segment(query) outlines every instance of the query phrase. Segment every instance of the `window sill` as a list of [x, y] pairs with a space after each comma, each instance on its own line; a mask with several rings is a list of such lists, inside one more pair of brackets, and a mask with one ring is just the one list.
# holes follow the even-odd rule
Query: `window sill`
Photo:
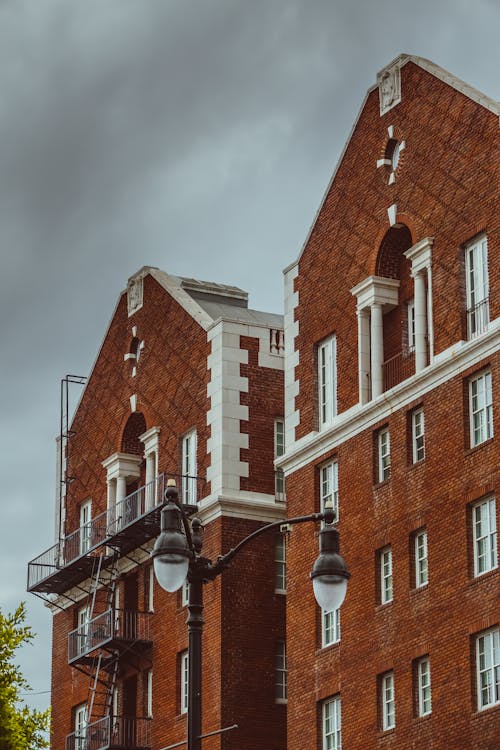
[[336, 650], [339, 648], [340, 644], [340, 640], [333, 642], [326, 645], [323, 645], [318, 648], [315, 653], [316, 656], [320, 656], [326, 654], [331, 651]]
[[424, 455], [424, 458], [420, 459], [417, 461], [412, 461], [408, 462], [407, 467], [408, 470], [413, 470], [424, 465], [425, 465], [426, 458]]
[[429, 721], [432, 717], [432, 711], [424, 715], [418, 715], [413, 717], [414, 724], [420, 724], [420, 723]]
[[396, 729], [395, 727], [390, 729], [384, 730], [379, 730], [377, 735], [378, 739], [387, 739], [395, 735]]
[[282, 596], [286, 596], [287, 593], [286, 590], [275, 589], [274, 592], [275, 595]]
[[485, 447], [486, 446], [494, 443], [494, 436], [492, 436], [492, 437], [474, 446], [470, 446], [470, 447], [465, 449], [464, 452], [464, 456], [468, 456]]
[[497, 575], [499, 568], [497, 567], [493, 569], [485, 572], [476, 576], [471, 577], [468, 582], [468, 586], [475, 586], [479, 584], [485, 580], [487, 580]]
[[490, 706], [485, 707], [481, 709], [477, 709], [472, 712], [471, 719], [476, 720], [480, 719], [483, 715], [490, 715], [490, 711], [500, 711], [500, 702], [495, 703]]
[[429, 582], [426, 583], [419, 586], [414, 586], [414, 587], [410, 589], [410, 596], [414, 596], [424, 591], [428, 590], [429, 586]]
[[378, 603], [375, 607], [375, 612], [380, 612], [385, 611], [393, 605], [394, 600], [393, 600], [386, 602], [382, 603]]
[[287, 699], [283, 699], [277, 698], [275, 700], [275, 704], [278, 705], [287, 705]]
[[391, 477], [388, 478], [382, 481], [377, 482], [373, 484], [373, 489], [376, 490], [385, 487], [389, 485], [391, 480]]

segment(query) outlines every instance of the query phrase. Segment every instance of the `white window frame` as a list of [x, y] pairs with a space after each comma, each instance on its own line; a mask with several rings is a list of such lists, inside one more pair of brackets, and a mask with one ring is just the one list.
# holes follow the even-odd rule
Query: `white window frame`
[[486, 441], [493, 437], [493, 412], [492, 389], [492, 376], [490, 370], [485, 370], [469, 380], [469, 399], [470, 431], [470, 441], [471, 447], [475, 447]]
[[85, 750], [87, 746], [88, 709], [86, 703], [83, 703], [75, 707], [74, 712], [74, 721], [75, 741], [74, 750]]
[[84, 554], [90, 550], [91, 546], [92, 520], [92, 499], [88, 499], [80, 505], [80, 524], [79, 529], [80, 533], [79, 538], [80, 555]]
[[427, 530], [423, 529], [415, 533], [414, 538], [415, 579], [415, 587], [420, 588], [426, 586], [429, 580], [428, 573], [428, 545]]
[[341, 732], [341, 700], [339, 695], [322, 702], [322, 750], [341, 750], [342, 743]]
[[378, 478], [379, 484], [391, 478], [391, 463], [390, 440], [389, 428], [383, 428], [378, 432], [377, 437], [378, 467]]
[[285, 534], [281, 534], [276, 538], [275, 547], [275, 593], [280, 594], [286, 594], [286, 538]]
[[432, 700], [431, 677], [430, 660], [428, 656], [420, 658], [417, 662], [417, 671], [418, 707], [418, 716], [421, 717], [429, 715], [432, 713]]
[[389, 545], [380, 550], [379, 556], [380, 572], [380, 598], [381, 604], [387, 604], [393, 601], [393, 576], [392, 553], [392, 547]]
[[469, 340], [487, 331], [489, 321], [489, 292], [488, 261], [487, 240], [486, 235], [482, 235], [466, 246], [465, 250], [466, 282], [467, 331]]
[[339, 520], [338, 485], [338, 461], [334, 460], [320, 466], [320, 509], [323, 513], [328, 502], [330, 504], [336, 515], [336, 521]]
[[185, 580], [181, 588], [181, 606], [184, 607], [188, 605], [189, 601], [189, 581]]
[[89, 632], [90, 612], [88, 605], [88, 603], [77, 610], [77, 650], [78, 654], [82, 654], [87, 649], [87, 645]]
[[151, 669], [147, 671], [146, 684], [146, 713], [147, 717], [152, 718], [153, 716], [153, 670]]
[[317, 348], [318, 360], [318, 390], [319, 424], [320, 428], [330, 424], [337, 413], [337, 407], [336, 402], [337, 396], [336, 379], [337, 381], [336, 364], [336, 337], [333, 335], [319, 343]]
[[415, 349], [415, 306], [413, 298], [408, 301], [407, 306], [407, 325], [408, 347], [408, 352], [413, 352]]
[[[285, 454], [285, 442], [284, 419], [276, 419], [274, 423], [274, 457], [278, 458]], [[277, 501], [282, 502], [285, 500], [285, 479], [283, 470], [280, 468], [275, 469], [275, 497]]]
[[425, 421], [423, 408], [420, 408], [413, 411], [411, 415], [412, 448], [412, 462], [415, 464], [425, 459]]
[[189, 674], [189, 666], [188, 651], [186, 650], [180, 653], [180, 713], [183, 714], [187, 713], [188, 709], [188, 696]]
[[474, 555], [474, 576], [478, 577], [498, 567], [497, 535], [496, 520], [496, 502], [494, 497], [489, 497], [473, 504], [472, 512], [473, 549]]
[[287, 703], [287, 673], [286, 650], [286, 640], [277, 641], [275, 656], [275, 702], [281, 704]]
[[195, 505], [197, 501], [197, 431], [194, 429], [184, 435], [182, 439], [182, 503]]
[[394, 729], [396, 725], [395, 710], [395, 700], [394, 677], [394, 673], [391, 671], [382, 675], [380, 683], [381, 687], [382, 731], [388, 731]]
[[325, 648], [333, 644], [340, 642], [341, 635], [340, 624], [340, 607], [335, 610], [321, 610], [322, 634], [322, 648]]
[[476, 636], [476, 667], [477, 689], [477, 702], [478, 710], [484, 710], [492, 706], [500, 704], [500, 629], [498, 626], [487, 631], [480, 633]]

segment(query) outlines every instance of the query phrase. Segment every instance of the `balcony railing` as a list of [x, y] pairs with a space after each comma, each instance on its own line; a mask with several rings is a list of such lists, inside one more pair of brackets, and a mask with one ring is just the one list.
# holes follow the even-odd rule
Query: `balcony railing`
[[139, 518], [152, 510], [163, 502], [164, 491], [165, 487], [165, 475], [161, 473], [158, 477], [129, 495], [107, 511], [107, 536], [110, 538], [133, 523]]
[[149, 626], [151, 617], [150, 613], [133, 611], [109, 609], [68, 634], [68, 660], [70, 664], [107, 645], [117, 646], [119, 642], [128, 644], [132, 642], [150, 642]]
[[489, 322], [489, 298], [485, 298], [466, 311], [467, 319], [467, 331], [468, 339], [471, 339], [482, 334], [487, 330]]
[[415, 355], [413, 351], [407, 353], [401, 352], [395, 355], [383, 363], [383, 389], [386, 391], [415, 374]]
[[151, 746], [151, 718], [130, 718], [118, 716], [110, 716], [101, 718], [70, 734], [66, 738], [66, 745], [65, 750], [149, 750]]
[[270, 329], [270, 353], [274, 355], [284, 356], [284, 331], [281, 329]]

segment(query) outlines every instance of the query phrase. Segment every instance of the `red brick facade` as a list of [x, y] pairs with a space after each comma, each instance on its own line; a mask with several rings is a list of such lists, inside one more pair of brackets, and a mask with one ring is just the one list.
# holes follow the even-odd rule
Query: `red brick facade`
[[[317, 552], [311, 528], [294, 528], [288, 547], [287, 636], [289, 683], [287, 734], [289, 750], [338, 748], [337, 744], [324, 744], [323, 701], [340, 697], [342, 750], [431, 747], [437, 750], [498, 750], [500, 746], [500, 696], [479, 711], [477, 689], [476, 634], [500, 627], [499, 566], [481, 575], [475, 575], [471, 504], [496, 495], [497, 527], [499, 522], [499, 452], [493, 436], [471, 448], [469, 382], [475, 374], [490, 371], [493, 391], [493, 433], [499, 435], [499, 330], [498, 115], [411, 59], [401, 66], [401, 101], [380, 116], [378, 86], [369, 94], [298, 263], [294, 319], [299, 325], [293, 348], [300, 354], [292, 377], [300, 384], [293, 408], [298, 412], [295, 440], [288, 441], [284, 465], [287, 476], [287, 511], [290, 516], [320, 509], [320, 466], [334, 459], [338, 464], [340, 548], [352, 575], [341, 613], [341, 641], [322, 649], [320, 616], [307, 576]], [[415, 374], [415, 361], [408, 355], [408, 368], [378, 397], [359, 405], [357, 301], [351, 290], [369, 276], [399, 279], [398, 304], [383, 311], [383, 363], [408, 348], [407, 303], [415, 294], [410, 262], [402, 253], [426, 238], [431, 238], [431, 273], [426, 276], [425, 294], [432, 299], [432, 350], [427, 352], [427, 367]], [[489, 279], [489, 328], [469, 342], [466, 319], [465, 245], [479, 234], [487, 236]], [[317, 344], [334, 333], [336, 337], [336, 379], [337, 415], [330, 425], [319, 427]], [[426, 716], [418, 716], [417, 659], [429, 657], [433, 708]], [[415, 531], [427, 531], [429, 583], [417, 588], [415, 580]], [[394, 138], [405, 143], [392, 185], [387, 182], [387, 166], [377, 168], [377, 159], [383, 159], [391, 125]], [[425, 459], [412, 463], [411, 412], [422, 407], [425, 420]], [[383, 731], [381, 677], [393, 672], [395, 727]], [[381, 605], [380, 551], [391, 546], [393, 601]], [[388, 427], [390, 439], [391, 478], [379, 482], [377, 431]], [[393, 227], [387, 209], [397, 206]]]

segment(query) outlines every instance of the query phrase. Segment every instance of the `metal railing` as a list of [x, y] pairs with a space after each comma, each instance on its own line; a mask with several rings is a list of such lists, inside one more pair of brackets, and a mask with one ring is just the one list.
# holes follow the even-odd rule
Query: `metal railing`
[[387, 360], [382, 364], [383, 380], [383, 388], [385, 392], [409, 377], [415, 374], [415, 354], [414, 350], [407, 353], [400, 352]]
[[118, 610], [108, 609], [68, 634], [68, 659], [69, 663], [98, 649], [110, 641], [117, 639], [129, 642], [150, 641], [150, 624], [151, 614], [147, 612], [139, 612], [131, 610]]
[[28, 565], [28, 575], [27, 586], [28, 590], [49, 576], [62, 567], [61, 554], [62, 545], [57, 543], [51, 547], [40, 555], [32, 560]]
[[485, 298], [472, 307], [466, 310], [467, 322], [467, 330], [468, 340], [482, 334], [487, 330], [489, 322], [489, 298]]
[[163, 502], [164, 491], [165, 487], [165, 474], [161, 474], [153, 480], [127, 496], [107, 511], [107, 532], [108, 536], [112, 536], [128, 526]]
[[133, 718], [117, 716], [108, 716], [97, 720], [70, 734], [66, 737], [65, 750], [106, 750], [111, 747], [126, 750], [144, 750], [151, 747], [151, 718]]

